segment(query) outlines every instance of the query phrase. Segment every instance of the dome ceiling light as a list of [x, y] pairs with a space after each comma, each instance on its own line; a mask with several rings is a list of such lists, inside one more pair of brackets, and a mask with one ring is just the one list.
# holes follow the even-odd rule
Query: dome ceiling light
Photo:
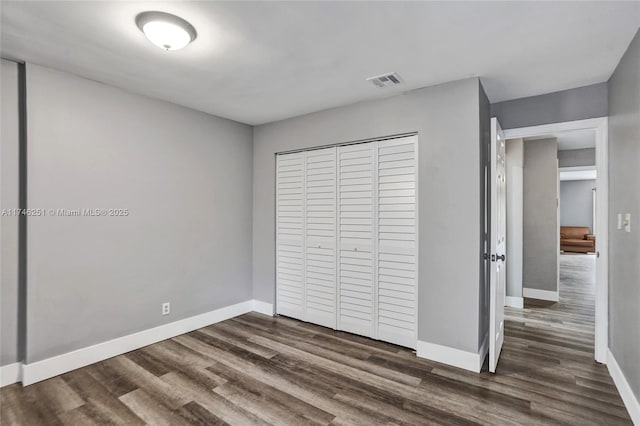
[[153, 11], [139, 13], [135, 20], [138, 27], [145, 35], [150, 42], [159, 47], [165, 50], [178, 50], [185, 47], [196, 38], [197, 34], [195, 28], [187, 21], [177, 16], [163, 12]]

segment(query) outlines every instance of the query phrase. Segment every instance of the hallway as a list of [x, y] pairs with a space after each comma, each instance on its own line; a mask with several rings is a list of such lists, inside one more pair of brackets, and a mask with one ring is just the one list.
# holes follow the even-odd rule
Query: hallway
[[[506, 327], [505, 340], [496, 380], [530, 389], [537, 395], [554, 398], [552, 406], [547, 405], [545, 410], [570, 412], [588, 422], [604, 424], [632, 424], [605, 365], [597, 364], [594, 360], [595, 290], [595, 269], [596, 259], [595, 255], [563, 254], [560, 258], [560, 302], [552, 302], [525, 298], [525, 309], [505, 308]], [[574, 418], [566, 421], [573, 423], [578, 420]], [[534, 396], [532, 406], [536, 404]]]
[[[595, 271], [596, 259], [595, 255], [573, 254], [562, 254], [560, 258], [560, 302], [554, 302], [532, 299], [525, 299], [525, 306], [523, 310], [515, 308], [505, 307], [505, 318], [510, 321], [541, 329], [548, 329], [554, 332], [580, 342], [582, 349], [587, 352], [593, 354], [595, 318]], [[516, 324], [511, 324], [512, 328]]]

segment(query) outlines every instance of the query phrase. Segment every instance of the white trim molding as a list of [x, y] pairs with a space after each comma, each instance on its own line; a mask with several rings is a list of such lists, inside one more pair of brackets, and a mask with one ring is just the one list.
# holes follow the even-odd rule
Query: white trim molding
[[523, 297], [510, 296], [506, 296], [505, 302], [505, 306], [516, 308], [523, 309], [524, 305], [524, 301]]
[[524, 287], [523, 290], [523, 298], [530, 298], [558, 302], [559, 300], [559, 291], [542, 290], [529, 288]]
[[22, 376], [23, 385], [26, 386], [100, 361], [167, 339], [253, 311], [254, 303], [253, 299], [243, 302], [208, 312], [114, 339], [36, 362], [23, 365]]
[[609, 222], [608, 213], [609, 202], [608, 189], [609, 164], [608, 155], [608, 117], [602, 117], [582, 120], [549, 124], [504, 130], [505, 138], [510, 139], [524, 138], [551, 134], [565, 131], [593, 129], [596, 134], [596, 162], [597, 176], [596, 183], [597, 191], [596, 222], [595, 226], [597, 230], [596, 249], [599, 255], [596, 262], [596, 290], [594, 354], [595, 360], [601, 363], [607, 363], [608, 337], [608, 320], [609, 316], [608, 309], [608, 267], [608, 226]]
[[580, 120], [547, 124], [526, 127], [507, 129], [503, 129], [505, 139], [512, 139], [533, 137], [565, 131], [577, 130], [600, 129], [608, 123], [607, 117], [601, 117], [599, 118], [595, 118]]
[[597, 169], [596, 190], [597, 194], [596, 201], [596, 220], [595, 227], [598, 233], [596, 239], [596, 249], [598, 256], [596, 260], [596, 280], [595, 335], [594, 340], [595, 352], [594, 356], [596, 361], [607, 364], [607, 356], [609, 341], [608, 337], [609, 329], [609, 277], [608, 245], [609, 237], [609, 183], [608, 132], [608, 118], [602, 118], [596, 132], [596, 163]]
[[596, 165], [591, 165], [587, 166], [568, 166], [560, 167], [557, 169], [561, 172], [565, 172], [586, 171], [597, 171], [597, 169]]
[[633, 392], [628, 382], [610, 349], [607, 350], [607, 361], [608, 359], [607, 367], [612, 378], [615, 384], [634, 425], [640, 425], [640, 402]]
[[22, 380], [22, 362], [17, 362], [0, 367], [0, 387], [2, 387], [16, 383]]
[[488, 349], [488, 335], [485, 337], [478, 353], [470, 352], [445, 346], [418, 340], [416, 354], [418, 357], [427, 359], [467, 370], [478, 373], [480, 372]]
[[252, 302], [253, 303], [252, 307], [252, 311], [260, 313], [265, 315], [272, 316], [274, 315], [274, 304], [265, 302], [254, 299]]

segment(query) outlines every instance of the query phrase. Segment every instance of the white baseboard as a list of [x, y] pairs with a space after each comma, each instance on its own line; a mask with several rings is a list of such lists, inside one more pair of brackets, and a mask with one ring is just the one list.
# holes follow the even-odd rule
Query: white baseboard
[[256, 312], [266, 315], [273, 316], [274, 314], [274, 305], [270, 303], [264, 302], [254, 299], [253, 302], [253, 311]]
[[559, 295], [558, 291], [540, 290], [539, 289], [523, 288], [523, 297], [528, 298], [551, 301], [555, 301], [555, 302], [559, 301]]
[[523, 301], [523, 297], [507, 296], [506, 297], [506, 301], [505, 299], [506, 306], [516, 308], [522, 309], [524, 305]]
[[628, 412], [635, 426], [640, 426], [640, 403], [638, 399], [635, 395], [610, 349], [607, 351], [607, 367]]
[[1, 387], [16, 383], [21, 381], [22, 369], [22, 362], [17, 362], [0, 367], [0, 387]]
[[486, 336], [481, 347], [479, 353], [470, 352], [445, 346], [418, 340], [416, 354], [417, 356], [423, 358], [460, 368], [479, 373], [481, 370], [488, 348], [488, 336]]
[[23, 385], [26, 386], [73, 370], [164, 340], [252, 311], [254, 306], [253, 299], [243, 302], [146, 330], [80, 349], [64, 354], [36, 362], [23, 365], [22, 378]]

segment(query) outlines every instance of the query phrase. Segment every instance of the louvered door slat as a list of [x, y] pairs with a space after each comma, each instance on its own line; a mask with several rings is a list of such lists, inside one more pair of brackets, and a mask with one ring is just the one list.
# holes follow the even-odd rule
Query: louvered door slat
[[306, 316], [306, 321], [332, 328], [336, 328], [336, 223], [337, 219], [336, 204], [336, 147], [308, 151], [305, 158], [306, 180], [305, 210], [306, 236], [306, 298], [305, 302]]
[[415, 347], [417, 342], [417, 265], [416, 261], [417, 247], [417, 181], [416, 177], [417, 157], [417, 150], [416, 136], [377, 142], [377, 156], [378, 160], [377, 193], [378, 202], [377, 215], [378, 226], [377, 233], [378, 243], [377, 282], [377, 330], [379, 339], [409, 347]]
[[276, 252], [277, 260], [276, 287], [276, 305], [277, 313], [299, 319], [305, 319], [304, 311], [305, 289], [304, 252], [303, 254], [304, 230], [304, 153], [277, 155], [276, 165], [277, 169], [276, 196], [277, 218], [277, 237]]

